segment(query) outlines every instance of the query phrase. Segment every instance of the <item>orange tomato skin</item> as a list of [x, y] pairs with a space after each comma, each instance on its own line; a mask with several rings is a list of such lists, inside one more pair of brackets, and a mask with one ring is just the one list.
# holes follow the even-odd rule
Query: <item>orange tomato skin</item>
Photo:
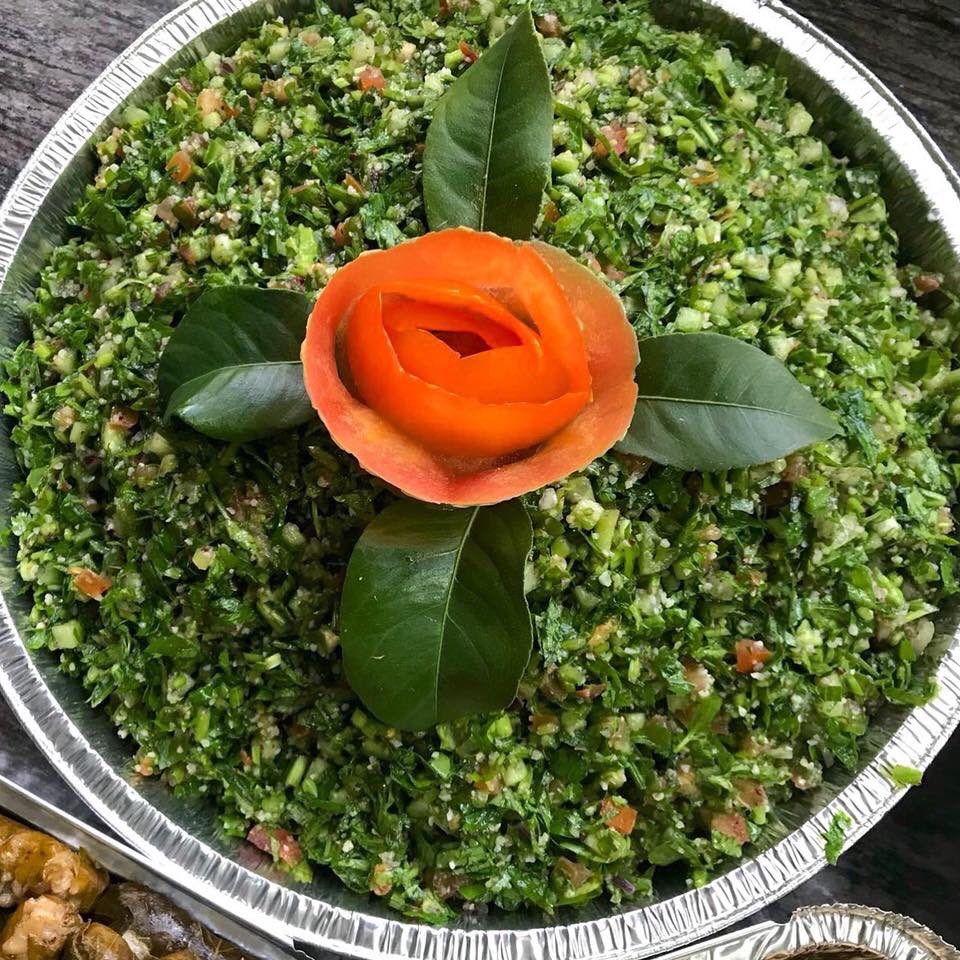
[[[589, 399], [589, 376], [584, 362], [568, 379], [549, 355], [550, 345], [493, 298], [475, 288], [427, 282], [407, 282], [373, 286], [356, 303], [346, 326], [346, 348], [351, 374], [361, 398], [405, 433], [436, 454], [466, 458], [496, 458], [538, 444], [570, 421]], [[470, 334], [485, 348], [464, 358], [432, 331]], [[558, 386], [557, 395], [542, 396], [543, 387]], [[538, 376], [543, 366], [549, 367], [547, 377]], [[571, 313], [567, 321], [576, 330], [576, 321]]]
[[74, 585], [79, 592], [99, 602], [112, 585], [112, 580], [83, 567], [73, 566], [68, 569]]
[[186, 151], [180, 150], [173, 154], [167, 164], [166, 169], [170, 174], [172, 179], [178, 183], [184, 183], [189, 179], [193, 171], [193, 166], [189, 156]]
[[629, 805], [617, 806], [609, 800], [604, 800], [601, 805], [601, 814], [604, 818], [607, 827], [627, 836], [633, 832], [638, 815], [637, 811]]
[[[624, 436], [638, 395], [633, 376], [638, 357], [636, 338], [616, 297], [603, 282], [563, 253], [540, 243], [519, 243], [462, 227], [436, 232], [387, 250], [367, 252], [337, 272], [320, 295], [309, 321], [302, 352], [307, 392], [335, 442], [358, 458], [362, 467], [411, 496], [424, 501], [462, 506], [500, 502], [557, 480], [585, 466]], [[522, 326], [512, 328], [517, 343], [483, 341], [486, 349], [472, 350], [477, 338], [511, 335], [510, 324], [496, 311], [504, 306]], [[472, 290], [469, 323], [453, 307], [466, 289]], [[538, 340], [544, 356], [535, 360], [542, 378], [528, 375]], [[414, 307], [400, 304], [413, 291]], [[399, 301], [383, 307], [382, 294]], [[564, 389], [543, 399], [547, 387]], [[443, 316], [458, 318], [443, 330]], [[430, 315], [422, 324], [415, 320], [422, 311]]]

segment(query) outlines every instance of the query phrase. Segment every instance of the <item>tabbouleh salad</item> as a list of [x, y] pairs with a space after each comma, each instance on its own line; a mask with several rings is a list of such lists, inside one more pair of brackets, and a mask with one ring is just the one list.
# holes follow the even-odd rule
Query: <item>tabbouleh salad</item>
[[[182, 798], [208, 797], [229, 834], [268, 846], [299, 880], [326, 866], [354, 891], [371, 892], [408, 917], [436, 923], [497, 907], [555, 910], [601, 897], [620, 903], [652, 894], [657, 868], [676, 863], [695, 886], [749, 851], [780, 803], [816, 787], [830, 766], [854, 768], [871, 713], [884, 704], [921, 704], [933, 691], [917, 661], [935, 634], [933, 615], [957, 588], [953, 509], [958, 472], [941, 438], [960, 418], [960, 373], [952, 369], [956, 308], [935, 315], [922, 306], [940, 278], [897, 265], [897, 246], [874, 175], [832, 155], [779, 75], [706, 36], [659, 28], [643, 1], [553, 0], [534, 9], [557, 100], [552, 175], [536, 234], [606, 275], [639, 335], [710, 330], [751, 341], [777, 357], [841, 420], [842, 434], [786, 460], [722, 474], [687, 474], [614, 453], [526, 499], [536, 532], [526, 580], [538, 643], [513, 706], [411, 735], [387, 728], [367, 715], [341, 677], [336, 609], [345, 562], [364, 525], [395, 496], [332, 443], [319, 422], [266, 443], [224, 444], [159, 419], [155, 370], [166, 337], [202, 285], [241, 283], [319, 291], [335, 270], [369, 247], [389, 247], [426, 231], [419, 179], [424, 132], [437, 98], [523, 7], [508, 0], [369, 0], [346, 18], [322, 5], [293, 22], [269, 21], [228, 55], [210, 54], [170, 82], [163, 98], [123, 112], [122, 123], [96, 147], [100, 169], [70, 219], [72, 238], [52, 253], [28, 316], [32, 335], [7, 358], [5, 390], [25, 479], [14, 495], [21, 578], [33, 597], [31, 646], [53, 650], [136, 751], [135, 775], [161, 778]], [[196, 175], [179, 185], [167, 164], [184, 153]], [[638, 815], [627, 831], [615, 816], [625, 803]]]

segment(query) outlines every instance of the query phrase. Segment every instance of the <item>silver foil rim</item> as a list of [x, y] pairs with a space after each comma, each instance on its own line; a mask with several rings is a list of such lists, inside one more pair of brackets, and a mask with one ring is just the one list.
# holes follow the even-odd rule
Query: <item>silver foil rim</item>
[[[702, 888], [608, 916], [568, 922], [565, 913], [555, 925], [523, 924], [500, 914], [487, 929], [429, 928], [366, 912], [290, 889], [238, 863], [187, 831], [137, 790], [93, 746], [50, 689], [54, 676], [31, 659], [16, 629], [13, 579], [7, 576], [0, 611], [0, 687], [32, 737], [81, 797], [125, 839], [151, 857], [174, 882], [199, 890], [214, 906], [282, 937], [352, 956], [410, 958], [421, 960], [494, 960], [501, 957], [612, 960], [645, 957], [703, 937], [752, 913], [804, 881], [824, 865], [822, 834], [838, 811], [851, 816], [850, 841], [860, 838], [900, 797], [883, 772], [890, 763], [926, 767], [960, 720], [960, 642], [952, 626], [938, 670], [939, 692], [932, 702], [915, 709], [889, 730], [889, 737], [853, 782], [833, 789], [829, 800], [784, 839]], [[40, 145], [0, 207], [0, 305], [28, 299], [35, 277], [39, 226], [57, 237], [58, 217], [75, 195], [77, 157], [118, 106], [189, 45], [202, 52], [205, 34], [228, 21], [248, 25], [275, 13], [295, 11], [298, 0], [189, 0], [142, 35], [79, 98]], [[663, 0], [667, 19], [735, 23], [778, 49], [818, 79], [824, 98], [842, 101], [884, 146], [926, 210], [924, 226], [933, 228], [942, 253], [938, 268], [960, 277], [960, 180], [919, 125], [871, 73], [811, 25], [775, 0]], [[0, 486], [10, 481], [5, 467]]]
[[798, 910], [783, 924], [768, 922], [724, 936], [700, 945], [671, 953], [661, 960], [767, 960], [767, 958], [801, 956], [814, 948], [850, 946], [872, 951], [890, 960], [960, 960], [960, 951], [929, 929], [911, 918], [871, 907], [850, 904], [805, 907]]

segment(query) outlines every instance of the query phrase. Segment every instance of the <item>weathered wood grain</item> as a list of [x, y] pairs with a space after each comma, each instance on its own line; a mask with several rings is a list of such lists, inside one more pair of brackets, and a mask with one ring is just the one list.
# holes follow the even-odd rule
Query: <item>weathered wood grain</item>
[[0, 192], [4, 191], [30, 153], [67, 106], [134, 38], [153, 22], [178, 4], [172, 0], [0, 0], [0, 145]]
[[788, 0], [789, 5], [804, 15], [852, 52], [877, 74], [914, 113], [938, 142], [955, 165], [960, 165], [960, 0]]

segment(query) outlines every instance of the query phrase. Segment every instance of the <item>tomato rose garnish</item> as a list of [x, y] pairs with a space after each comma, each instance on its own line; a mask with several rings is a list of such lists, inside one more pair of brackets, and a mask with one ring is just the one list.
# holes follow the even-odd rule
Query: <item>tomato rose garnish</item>
[[319, 297], [309, 321], [302, 354], [307, 392], [335, 442], [356, 456], [364, 468], [419, 500], [460, 505], [498, 502], [560, 479], [591, 462], [625, 434], [636, 403], [637, 342], [618, 299], [601, 281], [562, 252], [542, 243], [517, 243], [492, 234], [457, 228], [429, 234], [386, 251], [368, 252], [338, 271]]

